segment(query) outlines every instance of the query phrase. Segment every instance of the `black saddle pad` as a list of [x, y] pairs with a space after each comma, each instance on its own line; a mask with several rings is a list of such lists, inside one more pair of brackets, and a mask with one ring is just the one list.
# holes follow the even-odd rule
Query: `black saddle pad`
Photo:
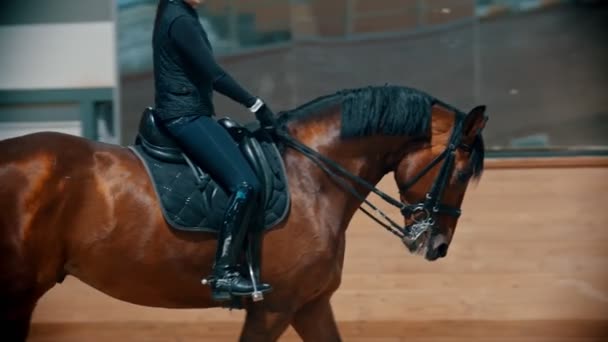
[[[202, 185], [198, 185], [193, 169], [187, 163], [170, 163], [159, 160], [146, 153], [140, 145], [129, 146], [144, 164], [148, 173], [152, 180], [165, 217], [170, 226], [178, 230], [209, 232], [216, 233], [221, 226], [228, 199], [226, 193], [202, 170], [204, 174]], [[269, 229], [279, 223], [286, 217], [290, 204], [290, 200], [283, 161], [279, 152], [273, 143], [259, 141], [272, 173], [272, 181], [266, 188], [264, 219], [264, 229]]]

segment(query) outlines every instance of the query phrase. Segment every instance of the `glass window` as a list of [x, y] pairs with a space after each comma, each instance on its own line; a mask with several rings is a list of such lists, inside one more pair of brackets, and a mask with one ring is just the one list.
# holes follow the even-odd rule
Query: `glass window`
[[[245, 0], [208, 0], [200, 10], [201, 20], [207, 29], [220, 61], [235, 78], [253, 93], [266, 99], [277, 111], [296, 107], [304, 102], [339, 89], [386, 83], [405, 85], [423, 90], [466, 111], [481, 103], [487, 105], [490, 120], [485, 132], [488, 149], [507, 153], [571, 151], [595, 153], [608, 147], [608, 69], [608, 50], [604, 35], [608, 18], [606, 6], [594, 6], [587, 1], [569, 0], [542, 1], [520, 0], [280, 0], [249, 1]], [[150, 39], [155, 1], [120, 0], [120, 59], [124, 76], [135, 70], [143, 76], [135, 79], [123, 78], [125, 92], [134, 89], [152, 94], [151, 79]], [[251, 120], [251, 115], [230, 100], [217, 96], [218, 116], [227, 115], [243, 120]], [[149, 101], [137, 103], [139, 109], [151, 105], [152, 95], [136, 97]], [[224, 59], [222, 55], [234, 55], [243, 57]], [[272, 53], [249, 54], [262, 49]], [[125, 93], [123, 99], [133, 98]]]

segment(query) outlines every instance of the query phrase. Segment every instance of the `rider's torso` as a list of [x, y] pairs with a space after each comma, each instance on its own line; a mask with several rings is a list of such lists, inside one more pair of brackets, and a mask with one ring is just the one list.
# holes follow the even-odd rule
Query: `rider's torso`
[[170, 27], [178, 17], [189, 16], [193, 18], [192, 22], [200, 33], [208, 47], [211, 51], [211, 47], [206, 33], [198, 21], [198, 16], [194, 9], [181, 1], [174, 1], [170, 0], [160, 14], [155, 24], [153, 39], [153, 52], [155, 87], [155, 105], [158, 116], [162, 119], [169, 119], [185, 115], [214, 115], [212, 98], [213, 89], [212, 80], [201, 77], [196, 73], [185, 59], [179, 54], [169, 36]]

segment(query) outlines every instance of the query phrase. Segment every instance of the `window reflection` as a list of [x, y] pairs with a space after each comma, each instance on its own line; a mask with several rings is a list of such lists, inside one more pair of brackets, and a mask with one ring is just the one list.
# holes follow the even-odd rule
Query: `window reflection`
[[[257, 1], [237, 0], [209, 0], [200, 10], [202, 24], [206, 27], [215, 50], [224, 66], [241, 82], [271, 103], [276, 110], [293, 108], [313, 98], [345, 88], [388, 83], [406, 85], [424, 90], [466, 111], [478, 104], [487, 104], [490, 118], [485, 134], [488, 148], [497, 151], [513, 150], [598, 149], [608, 146], [608, 69], [608, 46], [605, 35], [608, 18], [608, 7], [577, 0], [270, 0]], [[141, 109], [152, 104], [151, 47], [150, 43], [156, 0], [119, 0], [119, 58], [121, 67], [123, 122], [127, 136], [133, 135]], [[224, 98], [216, 96], [218, 116], [228, 115], [239, 120], [251, 120], [248, 113]]]

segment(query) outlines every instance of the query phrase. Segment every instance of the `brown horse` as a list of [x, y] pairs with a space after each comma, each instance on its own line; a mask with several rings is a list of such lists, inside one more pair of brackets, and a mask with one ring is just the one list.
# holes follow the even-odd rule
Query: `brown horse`
[[[470, 179], [481, 174], [483, 163], [483, 145], [480, 133], [486, 123], [485, 108], [480, 106], [466, 114], [422, 92], [408, 88], [382, 86], [344, 91], [318, 99], [281, 116], [280, 122], [286, 135], [276, 141], [284, 146], [283, 156], [292, 198], [289, 216], [264, 236], [262, 278], [275, 288], [262, 302], [245, 301], [246, 318], [240, 338], [245, 341], [275, 341], [291, 324], [305, 341], [339, 341], [340, 337], [329, 300], [340, 284], [345, 247], [345, 232], [350, 220], [365, 198], [384, 175], [392, 171], [401, 193], [400, 200], [383, 197], [404, 212], [406, 228], [397, 229], [394, 222], [387, 226], [400, 236], [409, 249], [432, 260], [445, 256], [456, 226], [460, 206]], [[33, 309], [41, 296], [69, 274], [116, 299], [147, 306], [170, 308], [210, 308], [220, 305], [211, 300], [209, 287], [201, 285], [201, 278], [210, 273], [216, 242], [213, 235], [175, 231], [167, 224], [152, 185], [141, 162], [128, 148], [100, 143], [58, 133], [39, 133], [0, 141], [0, 319], [3, 338], [20, 341], [26, 339]]]

